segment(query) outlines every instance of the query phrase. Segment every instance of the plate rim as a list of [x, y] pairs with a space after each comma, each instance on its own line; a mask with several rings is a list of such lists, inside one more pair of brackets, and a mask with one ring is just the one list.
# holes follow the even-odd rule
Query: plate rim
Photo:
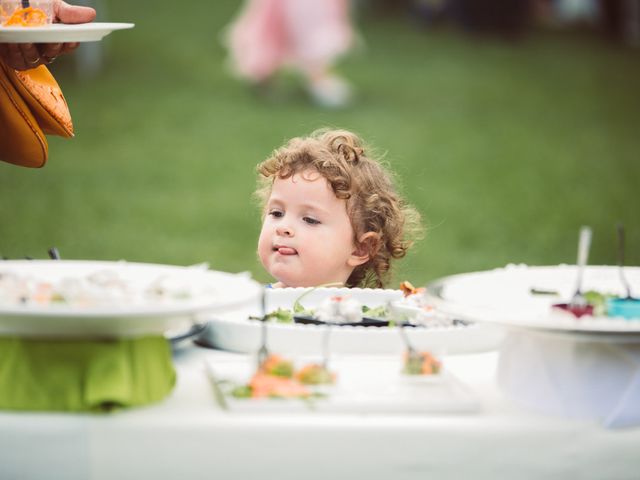
[[[46, 319], [55, 319], [63, 317], [70, 320], [84, 319], [97, 321], [116, 317], [137, 318], [184, 316], [204, 312], [211, 312], [233, 308], [246, 302], [236, 299], [229, 301], [207, 301], [193, 302], [181, 305], [169, 305], [155, 306], [151, 308], [148, 305], [106, 309], [104, 307], [79, 309], [73, 307], [57, 306], [53, 309], [48, 307], [0, 306], [0, 320], [4, 317], [19, 318], [29, 317], [38, 318], [42, 321]], [[119, 266], [150, 268], [161, 270], [186, 270], [192, 267], [176, 265], [139, 262], [99, 260], [2, 260], [0, 264], [0, 273], [5, 265], [32, 265], [45, 264], [49, 266], [63, 263], [69, 265], [103, 268], [113, 268]], [[202, 273], [206, 275], [219, 276], [230, 278], [243, 274], [238, 274], [206, 269]], [[254, 283], [257, 296], [260, 291], [259, 284], [254, 280], [246, 278], [248, 284]]]
[[[75, 41], [81, 42], [98, 41], [114, 31], [129, 29], [136, 27], [134, 23], [118, 22], [87, 22], [89, 23], [73, 24], [55, 23], [44, 26], [30, 27], [6, 27], [0, 26], [0, 42], [11, 43], [39, 43]], [[37, 38], [37, 40], [30, 40], [30, 38]]]

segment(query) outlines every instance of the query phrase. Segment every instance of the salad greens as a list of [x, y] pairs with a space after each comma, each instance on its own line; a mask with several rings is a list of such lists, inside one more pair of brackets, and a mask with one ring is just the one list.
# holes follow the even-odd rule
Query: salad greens
[[585, 291], [584, 296], [588, 304], [593, 306], [593, 315], [607, 315], [607, 300], [614, 298], [616, 298], [616, 295], [610, 294], [605, 294], [594, 290], [590, 290], [586, 292]]
[[362, 309], [363, 314], [369, 317], [385, 319], [389, 313], [386, 305], [382, 305], [375, 307], [369, 307], [363, 304]]

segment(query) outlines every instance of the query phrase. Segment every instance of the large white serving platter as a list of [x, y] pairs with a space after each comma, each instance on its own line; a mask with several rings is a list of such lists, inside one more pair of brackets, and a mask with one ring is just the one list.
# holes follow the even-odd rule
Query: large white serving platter
[[[416, 413], [420, 414], [473, 413], [479, 410], [480, 404], [476, 394], [446, 370], [440, 375], [418, 378], [402, 374], [402, 356], [349, 356], [335, 356], [330, 359], [329, 368], [337, 376], [335, 385], [319, 387], [323, 397], [310, 400], [272, 398], [260, 399], [238, 399], [228, 394], [231, 389], [227, 382], [237, 385], [246, 384], [254, 372], [256, 366], [254, 357], [209, 360], [207, 364], [208, 373], [219, 388], [217, 398], [219, 406], [231, 412], [274, 413], [288, 413], [371, 414], [375, 413], [394, 414]], [[318, 363], [319, 358], [307, 357], [295, 359], [296, 369], [308, 363]]]
[[200, 266], [190, 267], [123, 262], [44, 260], [0, 261], [0, 274], [7, 273], [56, 283], [65, 278], [83, 278], [97, 272], [111, 272], [122, 278], [133, 291], [140, 291], [160, 278], [178, 282], [192, 293], [187, 299], [166, 299], [162, 301], [145, 300], [132, 303], [120, 303], [84, 306], [61, 304], [37, 305], [0, 303], [0, 334], [45, 337], [125, 337], [164, 333], [168, 331], [189, 330], [193, 324], [201, 323], [201, 316], [215, 312], [232, 311], [248, 304], [255, 304], [260, 296], [261, 286], [243, 274], [233, 274], [209, 270]]
[[[438, 354], [451, 354], [487, 351], [497, 348], [503, 337], [501, 329], [488, 325], [475, 324], [464, 326], [453, 326], [426, 328], [418, 327], [404, 329], [415, 349], [432, 351]], [[201, 343], [221, 349], [235, 352], [252, 353], [260, 347], [262, 322], [249, 319], [249, 316], [260, 316], [260, 305], [256, 304], [249, 308], [224, 314], [213, 314], [208, 317], [210, 324], [200, 339]], [[397, 327], [382, 327], [336, 326], [331, 328], [330, 343], [331, 352], [349, 354], [399, 354], [406, 349]], [[268, 347], [275, 352], [294, 355], [317, 354], [322, 353], [324, 336], [327, 326], [317, 325], [285, 324], [269, 322], [267, 329]], [[374, 307], [402, 299], [402, 292], [398, 290], [376, 289], [317, 288], [301, 299], [302, 306], [315, 308], [327, 298], [337, 295], [350, 295], [365, 305]], [[269, 313], [277, 308], [291, 308], [296, 300], [310, 289], [302, 288], [285, 288], [281, 289], [268, 289], [266, 295], [266, 309]]]
[[[487, 271], [450, 276], [437, 281], [428, 286], [428, 299], [444, 312], [469, 321], [494, 323], [510, 327], [535, 329], [573, 334], [605, 335], [609, 338], [637, 340], [640, 335], [640, 319], [629, 319], [600, 316], [584, 316], [578, 319], [569, 313], [552, 308], [553, 304], [569, 302], [576, 290], [577, 268], [570, 265], [548, 266], [509, 265], [504, 268]], [[619, 268], [611, 266], [588, 266], [584, 272], [582, 291], [594, 290], [601, 293], [625, 296], [626, 292], [621, 281]], [[624, 274], [631, 285], [633, 295], [640, 295], [640, 267], [624, 267]], [[534, 295], [532, 289], [558, 292], [556, 295]]]
[[134, 27], [134, 23], [111, 23], [93, 22], [95, 23], [73, 24], [65, 24], [57, 23], [44, 26], [34, 27], [6, 27], [0, 26], [0, 42], [15, 43], [52, 43], [75, 42], [92, 42], [99, 41], [107, 35], [116, 30], [129, 29]]

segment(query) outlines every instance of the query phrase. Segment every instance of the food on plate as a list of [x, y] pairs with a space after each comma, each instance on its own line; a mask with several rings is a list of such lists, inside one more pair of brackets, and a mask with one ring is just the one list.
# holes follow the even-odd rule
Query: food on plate
[[[360, 302], [348, 295], [334, 295], [327, 299], [317, 308], [312, 308], [304, 307], [297, 299], [291, 309], [281, 307], [268, 313], [265, 317], [268, 321], [274, 321], [280, 323], [294, 323], [296, 317], [308, 317], [316, 320], [320, 323], [333, 323], [337, 324], [346, 323], [352, 324], [362, 322], [363, 318], [370, 318], [383, 319], [388, 318], [389, 314], [386, 306], [382, 305], [375, 307], [370, 307], [366, 305], [362, 305]], [[255, 320], [256, 317], [249, 317]]]
[[336, 378], [335, 374], [322, 365], [318, 364], [310, 364], [305, 366], [294, 375], [302, 384], [309, 385], [319, 385], [334, 384]]
[[[268, 321], [274, 321], [280, 323], [293, 323], [294, 310], [283, 308], [279, 308], [271, 312], [266, 315], [265, 318]], [[258, 319], [253, 317], [249, 317], [253, 319]]]
[[363, 315], [361, 303], [349, 295], [340, 295], [338, 296], [331, 296], [321, 303], [316, 312], [316, 317], [320, 320], [326, 322], [342, 323], [351, 322], [361, 322]]
[[68, 275], [55, 279], [29, 274], [22, 274], [10, 269], [3, 270], [0, 264], [0, 306], [9, 307], [23, 307], [53, 308], [60, 307], [87, 308], [113, 306], [122, 307], [180, 302], [192, 299], [198, 295], [212, 294], [198, 276], [187, 276], [179, 274], [165, 274], [142, 283], [129, 280], [124, 273], [108, 269], [99, 270], [83, 275]]
[[[302, 306], [301, 299], [315, 289], [305, 291], [294, 303], [291, 309], [280, 307], [268, 313], [265, 318], [268, 320], [283, 323], [316, 324], [329, 324], [347, 326], [355, 326], [376, 327], [387, 326], [392, 327], [400, 323], [411, 326], [440, 327], [446, 327], [454, 325], [465, 325], [465, 323], [450, 318], [438, 312], [433, 305], [428, 302], [425, 296], [426, 289], [422, 287], [416, 288], [407, 280], [400, 283], [400, 290], [403, 294], [400, 299], [372, 307], [362, 304], [359, 300], [349, 293], [338, 295], [332, 295], [323, 300], [316, 308]], [[254, 319], [258, 317], [249, 317]]]
[[400, 285], [400, 289], [403, 293], [403, 299], [399, 302], [406, 306], [418, 308], [422, 310], [427, 314], [431, 314], [435, 312], [434, 306], [426, 302], [425, 296], [426, 288], [422, 287], [417, 288], [407, 281], [403, 281]]
[[391, 306], [395, 314], [396, 320], [413, 325], [418, 325], [428, 327], [443, 327], [455, 325], [466, 325], [467, 323], [462, 321], [453, 319], [437, 310], [427, 299], [426, 294], [426, 288], [416, 288], [409, 282], [405, 281], [400, 284], [400, 288], [403, 292], [403, 298], [399, 300], [392, 302]]
[[259, 368], [259, 372], [267, 375], [288, 378], [293, 377], [294, 371], [294, 367], [291, 361], [284, 359], [277, 355], [273, 354], [268, 356]]
[[335, 375], [320, 365], [314, 364], [307, 365], [295, 372], [293, 363], [273, 353], [260, 365], [247, 384], [235, 386], [230, 393], [234, 398], [295, 398], [308, 399], [321, 396], [309, 388], [309, 386], [331, 384], [335, 383]]
[[408, 281], [402, 281], [400, 284], [400, 289], [403, 293], [404, 297], [407, 297], [424, 293], [425, 289], [425, 288], [421, 287], [417, 288], [418, 287], [414, 287], [412, 283]]
[[[396, 318], [385, 304], [373, 307], [363, 304], [351, 294], [337, 295], [332, 295], [325, 299], [315, 308], [302, 306], [301, 299], [316, 288], [305, 291], [295, 302], [291, 309], [280, 307], [270, 312], [264, 317], [268, 320], [283, 323], [292, 323], [303, 317], [311, 321], [299, 323], [327, 323], [348, 325], [361, 324], [365, 326], [380, 326], [384, 321], [384, 325], [393, 326], [396, 320], [407, 320], [407, 317]], [[426, 304], [423, 295], [425, 288], [417, 288], [407, 281], [400, 283], [400, 289], [403, 293], [402, 303], [407, 306], [414, 306], [421, 309], [427, 314], [435, 312], [433, 306]]]
[[556, 311], [560, 311], [568, 313], [576, 318], [580, 318], [584, 316], [592, 316], [594, 313], [594, 309], [593, 305], [585, 304], [585, 305], [565, 303], [561, 303], [557, 304], [554, 304], [553, 307]]
[[573, 305], [569, 303], [563, 303], [553, 304], [552, 308], [556, 311], [564, 312], [570, 314], [575, 318], [579, 318], [587, 316], [608, 317], [614, 318], [619, 317], [630, 319], [640, 319], [640, 300], [633, 298], [623, 298], [611, 293], [604, 293], [593, 290], [589, 290], [583, 294], [586, 304], [577, 305]]
[[2, 26], [12, 27], [17, 26], [30, 27], [46, 25], [49, 21], [47, 13], [42, 9], [29, 6], [25, 8], [16, 8], [11, 15], [4, 8], [0, 12], [0, 17], [2, 20]]
[[264, 373], [256, 373], [252, 378], [248, 384], [251, 394], [251, 398], [263, 398], [267, 397], [280, 398], [287, 398], [308, 397], [312, 394], [306, 387], [294, 379], [286, 377], [282, 377], [271, 375]]
[[429, 352], [418, 352], [414, 355], [405, 352], [403, 373], [407, 375], [436, 375], [441, 373], [442, 365], [438, 359]]

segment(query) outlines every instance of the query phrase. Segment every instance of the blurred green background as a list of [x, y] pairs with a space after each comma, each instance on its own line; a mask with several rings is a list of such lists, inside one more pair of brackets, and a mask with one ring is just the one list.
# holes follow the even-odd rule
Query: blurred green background
[[579, 226], [588, 224], [595, 229], [590, 263], [615, 264], [615, 224], [621, 220], [627, 228], [627, 264], [640, 264], [640, 94], [640, 50], [608, 43], [590, 32], [536, 30], [517, 42], [467, 36], [454, 28], [418, 29], [403, 14], [376, 15], [365, 12], [356, 19], [365, 44], [340, 63], [339, 70], [354, 84], [358, 95], [351, 108], [324, 111], [309, 103], [297, 79], [285, 74], [270, 94], [261, 96], [230, 76], [224, 65], [225, 52], [219, 34], [238, 9], [238, 1], [142, 2], [108, 0], [101, 12], [101, 20], [135, 22], [135, 29], [113, 33], [102, 42], [105, 56], [103, 70], [93, 78], [78, 74], [76, 55], [59, 59], [53, 68], [70, 106], [77, 133], [73, 140], [50, 138], [50, 160], [44, 169], [31, 170], [0, 163], [0, 255], [11, 258], [26, 256], [45, 258], [48, 247], [56, 246], [65, 259], [105, 259], [180, 264], [209, 262], [212, 268], [229, 271], [250, 271], [261, 281], [269, 280], [256, 258], [255, 250], [260, 224], [259, 212], [251, 196], [255, 186], [255, 165], [287, 139], [327, 125], [355, 130], [373, 145], [398, 174], [404, 194], [423, 213], [428, 233], [397, 266], [394, 282], [405, 278], [420, 284], [446, 274], [499, 267], [508, 263], [551, 264], [575, 262]]

